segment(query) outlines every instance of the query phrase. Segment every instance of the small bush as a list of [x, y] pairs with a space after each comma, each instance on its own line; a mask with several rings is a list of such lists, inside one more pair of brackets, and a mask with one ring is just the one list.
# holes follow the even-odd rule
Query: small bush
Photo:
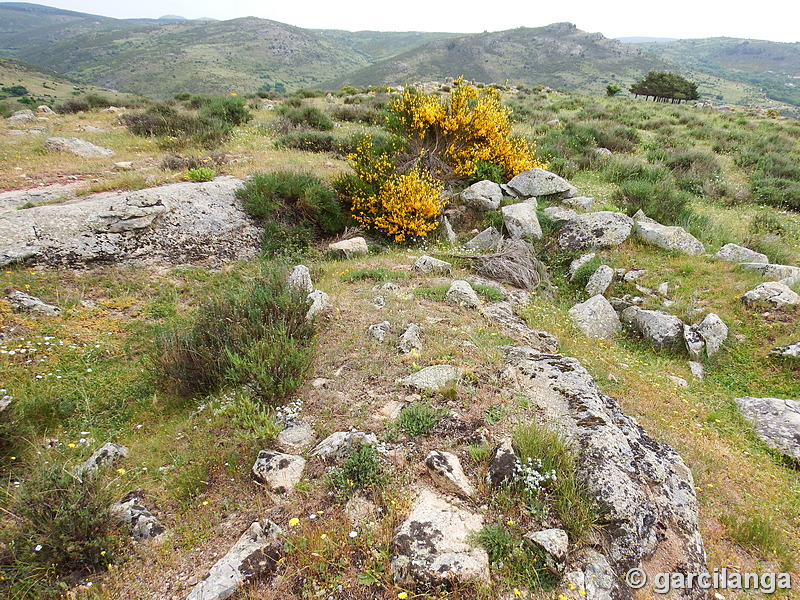
[[350, 453], [348, 459], [343, 468], [333, 470], [330, 475], [330, 484], [335, 494], [340, 501], [345, 501], [351, 498], [359, 490], [367, 488], [378, 488], [385, 484], [388, 478], [384, 471], [378, 451], [372, 444], [361, 444], [353, 449]]
[[649, 217], [663, 224], [669, 225], [678, 224], [690, 217], [692, 213], [690, 208], [691, 194], [679, 189], [671, 182], [667, 181], [656, 183], [643, 179], [630, 179], [621, 184], [619, 190], [615, 195], [614, 200], [621, 203], [624, 207], [625, 212], [632, 215], [640, 209]]
[[378, 107], [361, 105], [347, 104], [335, 107], [331, 111], [331, 115], [335, 120], [362, 123], [373, 125], [381, 125], [385, 122], [386, 116]]
[[342, 144], [332, 134], [318, 131], [299, 131], [285, 134], [276, 139], [275, 144], [277, 148], [286, 149], [293, 149], [316, 153], [337, 152], [341, 152]]
[[274, 249], [279, 249], [283, 241], [301, 245], [305, 242], [310, 243], [316, 234], [334, 234], [343, 230], [345, 223], [344, 214], [334, 192], [323, 184], [320, 179], [308, 173], [300, 173], [288, 171], [281, 171], [273, 173], [254, 175], [237, 193], [245, 211], [251, 215], [265, 222], [264, 247], [267, 252], [274, 255]]
[[288, 103], [284, 103], [278, 110], [279, 115], [286, 119], [296, 128], [316, 129], [322, 131], [328, 131], [333, 129], [334, 124], [331, 118], [316, 107], [303, 105], [295, 107]]
[[474, 539], [485, 548], [495, 571], [500, 574], [513, 585], [523, 586], [532, 590], [544, 588], [549, 590], [558, 580], [555, 565], [548, 562], [543, 554], [529, 547], [525, 542], [522, 530], [514, 525], [491, 524], [485, 526], [476, 534]]
[[189, 181], [196, 182], [205, 182], [212, 181], [217, 173], [213, 169], [206, 167], [199, 167], [201, 168], [189, 169], [187, 172], [187, 176]]
[[475, 164], [475, 172], [470, 176], [469, 181], [474, 183], [478, 181], [487, 180], [492, 181], [499, 184], [504, 183], [503, 170], [501, 166], [491, 162], [483, 160], [478, 160]]
[[243, 98], [228, 96], [212, 98], [211, 100], [200, 108], [199, 115], [202, 119], [217, 119], [228, 125], [237, 126], [248, 122], [252, 119], [252, 115], [245, 106], [246, 100]]
[[250, 282], [231, 280], [225, 290], [207, 298], [188, 323], [177, 323], [163, 327], [157, 334], [154, 366], [165, 388], [182, 396], [207, 393], [226, 385], [248, 385], [264, 402], [273, 403], [294, 391], [301, 383], [312, 359], [314, 327], [305, 318], [308, 307], [305, 298], [290, 291], [286, 286], [285, 274], [274, 269], [266, 269]]
[[397, 420], [391, 425], [395, 433], [404, 432], [413, 437], [424, 436], [432, 430], [447, 413], [447, 409], [434, 407], [429, 402], [415, 402], [403, 408]]
[[340, 278], [345, 282], [350, 282], [368, 279], [380, 282], [392, 281], [403, 278], [407, 278], [408, 274], [403, 272], [393, 271], [382, 268], [368, 268], [357, 270], [347, 273]]

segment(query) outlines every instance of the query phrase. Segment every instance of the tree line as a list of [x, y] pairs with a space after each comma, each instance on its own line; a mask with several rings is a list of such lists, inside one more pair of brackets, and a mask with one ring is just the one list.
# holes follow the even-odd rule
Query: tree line
[[628, 90], [637, 97], [641, 95], [647, 98], [653, 97], [653, 101], [679, 103], [685, 100], [689, 101], [699, 99], [697, 84], [673, 73], [665, 72], [651, 71], [640, 81], [632, 85]]

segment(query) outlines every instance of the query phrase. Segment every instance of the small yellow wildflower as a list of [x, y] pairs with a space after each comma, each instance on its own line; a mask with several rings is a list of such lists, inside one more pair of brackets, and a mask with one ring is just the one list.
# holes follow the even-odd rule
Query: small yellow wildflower
[[205, 500], [207, 501], [203, 501], [202, 504], [203, 506], [207, 506], [209, 503], [209, 501]]
[[77, 446], [73, 443], [70, 443], [66, 445], [68, 446], [66, 447], [70, 448], [74, 448]]
[[511, 526], [515, 525], [515, 521], [510, 519], [505, 523], [509, 526]]
[[407, 592], [401, 592], [396, 596], [400, 599], [404, 599], [408, 597], [408, 596]]
[[119, 475], [124, 475], [126, 472], [127, 471], [123, 468], [120, 468], [116, 470]]
[[289, 526], [296, 526], [300, 524], [300, 522], [299, 518], [295, 517], [289, 520]]

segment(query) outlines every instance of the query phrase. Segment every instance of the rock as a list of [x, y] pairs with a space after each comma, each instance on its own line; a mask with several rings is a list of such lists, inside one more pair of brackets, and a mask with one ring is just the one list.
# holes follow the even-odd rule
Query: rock
[[81, 464], [74, 472], [75, 476], [79, 479], [85, 479], [92, 480], [100, 470], [113, 464], [119, 460], [128, 457], [128, 448], [119, 444], [109, 442], [93, 452], [88, 459]]
[[487, 473], [487, 481], [493, 487], [498, 487], [504, 484], [509, 484], [513, 482], [516, 476], [518, 462], [518, 458], [512, 444], [511, 438], [504, 438], [495, 451], [495, 455], [490, 464]]
[[38, 298], [14, 289], [9, 289], [6, 293], [4, 297], [11, 305], [13, 312], [34, 312], [50, 316], [55, 316], [61, 314], [61, 308], [44, 302]]
[[311, 320], [324, 314], [332, 310], [333, 306], [329, 299], [329, 297], [323, 290], [315, 290], [307, 295], [307, 301], [310, 305], [310, 306], [306, 314], [306, 319]]
[[800, 359], [800, 342], [796, 342], [796, 343], [789, 345], [774, 348], [769, 353], [783, 358]]
[[384, 321], [377, 324], [370, 325], [367, 330], [368, 336], [376, 340], [382, 344], [389, 330], [390, 326], [389, 321]]
[[669, 291], [669, 282], [663, 282], [657, 286], [656, 286], [655, 290], [657, 294], [665, 298], [668, 297]]
[[446, 216], [442, 216], [442, 226], [446, 240], [452, 245], [455, 245], [457, 241], [457, 236], [449, 220]]
[[327, 249], [331, 252], [344, 254], [343, 255], [347, 258], [358, 255], [364, 255], [368, 254], [368, 246], [366, 240], [362, 237], [354, 237], [352, 238], [329, 244]]
[[303, 449], [308, 446], [313, 442], [315, 435], [314, 429], [307, 423], [303, 421], [294, 421], [277, 435], [277, 442], [284, 450], [296, 452]]
[[574, 210], [558, 206], [551, 206], [545, 208], [543, 211], [550, 219], [557, 223], [561, 223], [569, 221], [577, 217], [578, 213]]
[[578, 269], [582, 266], [586, 264], [595, 258], [596, 253], [587, 253], [571, 261], [568, 271], [570, 281], [572, 281]]
[[114, 163], [114, 169], [121, 171], [129, 171], [133, 170], [134, 166], [132, 161], [121, 161]]
[[478, 308], [481, 304], [481, 300], [468, 282], [464, 280], [454, 280], [451, 284], [445, 295], [445, 299], [452, 304], [463, 306], [470, 308]]
[[391, 566], [395, 583], [412, 586], [417, 583], [432, 585], [456, 585], [469, 581], [489, 582], [489, 569], [488, 556], [483, 548], [470, 543], [471, 536], [483, 527], [482, 516], [460, 508], [427, 490], [422, 490], [416, 500], [407, 519], [397, 528], [391, 544], [392, 561]]
[[505, 226], [512, 238], [517, 239], [540, 239], [542, 236], [542, 232], [537, 215], [537, 206], [535, 201], [527, 201], [513, 204], [502, 207], [501, 211]]
[[252, 468], [252, 477], [254, 481], [264, 485], [272, 491], [279, 493], [290, 493], [296, 485], [301, 480], [306, 461], [302, 456], [286, 454], [270, 450], [261, 450]]
[[705, 341], [698, 331], [698, 327], [684, 324], [683, 329], [684, 342], [690, 359], [694, 361], [699, 361], [702, 359], [705, 346]]
[[599, 157], [604, 158], [609, 157], [613, 155], [613, 153], [610, 149], [603, 147], [599, 147], [594, 150], [595, 155]]
[[730, 243], [725, 245], [714, 255], [717, 259], [725, 261], [741, 263], [769, 263], [769, 259], [766, 255], [736, 244]]
[[598, 249], [615, 247], [622, 243], [630, 236], [633, 226], [633, 219], [621, 213], [606, 211], [582, 214], [565, 224], [558, 233], [558, 243], [561, 248], [568, 249]]
[[648, 272], [644, 269], [633, 269], [626, 272], [623, 278], [625, 282], [633, 282], [639, 279]]
[[371, 433], [348, 431], [339, 431], [330, 435], [317, 445], [311, 453], [311, 457], [318, 457], [326, 459], [333, 459], [342, 458], [348, 455], [352, 449], [358, 446], [366, 444], [371, 445], [377, 445], [378, 441], [375, 435]]
[[426, 367], [406, 377], [402, 382], [403, 386], [411, 387], [420, 390], [437, 392], [449, 386], [454, 385], [459, 381], [463, 373], [463, 369], [449, 365], [441, 364]]
[[436, 485], [444, 491], [469, 498], [475, 497], [476, 489], [470, 482], [463, 470], [457, 456], [448, 452], [434, 450], [429, 453], [425, 460], [425, 464], [431, 477]]
[[698, 380], [703, 380], [705, 375], [704, 368], [703, 364], [699, 362], [695, 361], [689, 361], [689, 365], [691, 373], [694, 378]]
[[407, 354], [415, 350], [418, 351], [422, 349], [421, 328], [416, 323], [410, 323], [398, 340], [396, 347], [398, 351]]
[[2, 412], [8, 408], [13, 401], [13, 397], [9, 395], [3, 395], [0, 399], [0, 412]]
[[706, 250], [702, 243], [682, 228], [677, 226], [665, 226], [649, 218], [640, 210], [634, 216], [634, 229], [637, 235], [646, 241], [667, 250], [693, 255], [703, 254]]
[[28, 109], [24, 109], [15, 112], [10, 116], [5, 119], [6, 124], [20, 124], [32, 122], [36, 120], [36, 117], [33, 111]]
[[412, 270], [420, 272], [424, 274], [450, 274], [452, 267], [451, 263], [441, 260], [426, 255], [422, 255], [413, 265]]
[[608, 339], [612, 338], [622, 327], [619, 317], [610, 303], [604, 296], [598, 294], [584, 302], [573, 306], [568, 313], [574, 325], [587, 336]]
[[566, 561], [569, 543], [568, 536], [565, 530], [552, 528], [554, 529], [549, 529], [526, 533], [523, 538], [526, 543], [535, 548], [540, 549], [545, 552], [554, 559], [557, 565], [563, 565]]
[[36, 114], [44, 116], [53, 116], [57, 114], [49, 106], [45, 105], [40, 105], [36, 107]]
[[497, 210], [502, 199], [503, 193], [501, 187], [496, 183], [488, 180], [484, 180], [473, 184], [461, 192], [460, 196], [464, 204], [480, 211]]
[[568, 207], [583, 211], [588, 211], [592, 210], [594, 203], [594, 197], [576, 196], [576, 197], [566, 198], [561, 202]]
[[557, 352], [558, 344], [557, 338], [548, 332], [531, 328], [526, 321], [515, 313], [516, 303], [511, 299], [493, 303], [483, 309], [483, 315], [501, 327], [502, 331], [517, 341], [545, 352]]
[[130, 536], [136, 540], [146, 540], [155, 538], [165, 533], [166, 529], [156, 516], [151, 513], [144, 505], [142, 501], [144, 494], [143, 490], [136, 490], [126, 495], [120, 502], [112, 504], [109, 510], [110, 514], [119, 521], [130, 526]]
[[528, 198], [532, 197], [545, 196], [556, 194], [569, 193], [573, 195], [574, 187], [562, 178], [555, 174], [540, 168], [536, 168], [522, 172], [511, 179], [506, 185], [516, 192], [519, 196]]
[[800, 464], [800, 401], [772, 398], [741, 397], [734, 399], [746, 419], [752, 423], [759, 438], [769, 446], [777, 450], [783, 455]]
[[716, 313], [709, 313], [699, 325], [697, 331], [704, 341], [706, 354], [710, 358], [719, 351], [722, 345], [728, 339], [728, 327]]
[[351, 527], [364, 527], [374, 523], [377, 513], [377, 506], [370, 500], [360, 495], [356, 495], [348, 500], [345, 505], [344, 510], [347, 520]]
[[742, 300], [747, 304], [769, 303], [778, 308], [800, 304], [800, 296], [786, 285], [782, 283], [774, 281], [770, 281], [761, 284], [752, 290], [748, 291], [742, 296]]
[[241, 260], [258, 256], [262, 232], [242, 209], [235, 193], [243, 182], [232, 178], [217, 178], [214, 182], [198, 183], [179, 183], [137, 191], [108, 192], [84, 196], [65, 204], [52, 204], [5, 212], [0, 220], [0, 266], [22, 260], [32, 264], [43, 264], [59, 268], [82, 267], [93, 263], [112, 262], [185, 264], [202, 260], [207, 266], [214, 267], [231, 260]]
[[491, 226], [476, 235], [470, 240], [464, 244], [464, 247], [471, 250], [482, 250], [496, 247], [502, 240], [502, 236], [498, 230], [495, 227]]
[[314, 290], [310, 272], [307, 266], [301, 264], [293, 267], [287, 278], [287, 284], [289, 289], [299, 294], [309, 294]]
[[255, 578], [264, 576], [274, 571], [283, 553], [283, 532], [273, 521], [266, 520], [253, 523], [223, 558], [218, 561], [204, 578], [195, 586], [187, 597], [187, 600], [223, 600], [230, 597], [244, 583]]
[[666, 349], [681, 350], [685, 347], [683, 335], [684, 323], [677, 317], [661, 311], [647, 310], [632, 306], [621, 312], [621, 321], [638, 333], [657, 350]]
[[374, 308], [379, 310], [385, 308], [386, 304], [386, 300], [383, 295], [379, 295], [372, 299], [372, 304]]
[[755, 263], [750, 262], [748, 263], [740, 263], [740, 267], [749, 271], [756, 272], [769, 281], [779, 281], [788, 278], [793, 278], [800, 277], [800, 267], [788, 265]]
[[671, 382], [679, 387], [684, 388], [689, 388], [689, 383], [685, 379], [678, 376], [672, 375], [667, 375]]
[[97, 146], [91, 143], [76, 137], [62, 138], [64, 137], [52, 137], [46, 139], [44, 145], [46, 150], [52, 152], [69, 153], [84, 158], [110, 157], [115, 155], [114, 151], [110, 149]]
[[[674, 449], [649, 437], [635, 421], [624, 414], [616, 401], [601, 392], [586, 369], [574, 358], [536, 352], [526, 348], [505, 347], [507, 363], [518, 371], [519, 393], [523, 394], [544, 426], [560, 432], [567, 444], [577, 452], [578, 477], [596, 503], [599, 514], [597, 548], [601, 548], [611, 567], [608, 571], [616, 582], [631, 568], [646, 566], [649, 572], [706, 572], [703, 544], [698, 525], [698, 506], [691, 472]], [[698, 591], [685, 597], [699, 598], [705, 596]]]
[[591, 297], [600, 294], [600, 295], [604, 294], [612, 282], [614, 277], [614, 269], [606, 265], [601, 265], [592, 275], [589, 279], [585, 288], [585, 292]]

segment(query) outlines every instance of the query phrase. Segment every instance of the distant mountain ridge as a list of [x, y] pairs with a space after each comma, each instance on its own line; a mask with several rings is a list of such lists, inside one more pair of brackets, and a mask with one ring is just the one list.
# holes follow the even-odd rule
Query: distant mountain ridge
[[[0, 2], [0, 57], [12, 58], [53, 70], [79, 82], [155, 97], [167, 97], [179, 92], [204, 93], [252, 92], [260, 89], [337, 88], [341, 86], [397, 85], [462, 75], [476, 81], [546, 86], [580, 92], [603, 93], [607, 84], [617, 84], [624, 92], [650, 70], [669, 70], [699, 81], [701, 95], [728, 102], [753, 103], [765, 101], [764, 85], [752, 75], [754, 66], [774, 71], [783, 65], [794, 64], [800, 45], [745, 40], [756, 53], [733, 51], [729, 46], [719, 50], [716, 40], [688, 40], [629, 43], [582, 31], [569, 23], [478, 34], [321, 30], [300, 28], [271, 20], [249, 17], [225, 21], [193, 20], [168, 15], [159, 19], [115, 19], [28, 3]], [[800, 106], [789, 86], [780, 99]]]

